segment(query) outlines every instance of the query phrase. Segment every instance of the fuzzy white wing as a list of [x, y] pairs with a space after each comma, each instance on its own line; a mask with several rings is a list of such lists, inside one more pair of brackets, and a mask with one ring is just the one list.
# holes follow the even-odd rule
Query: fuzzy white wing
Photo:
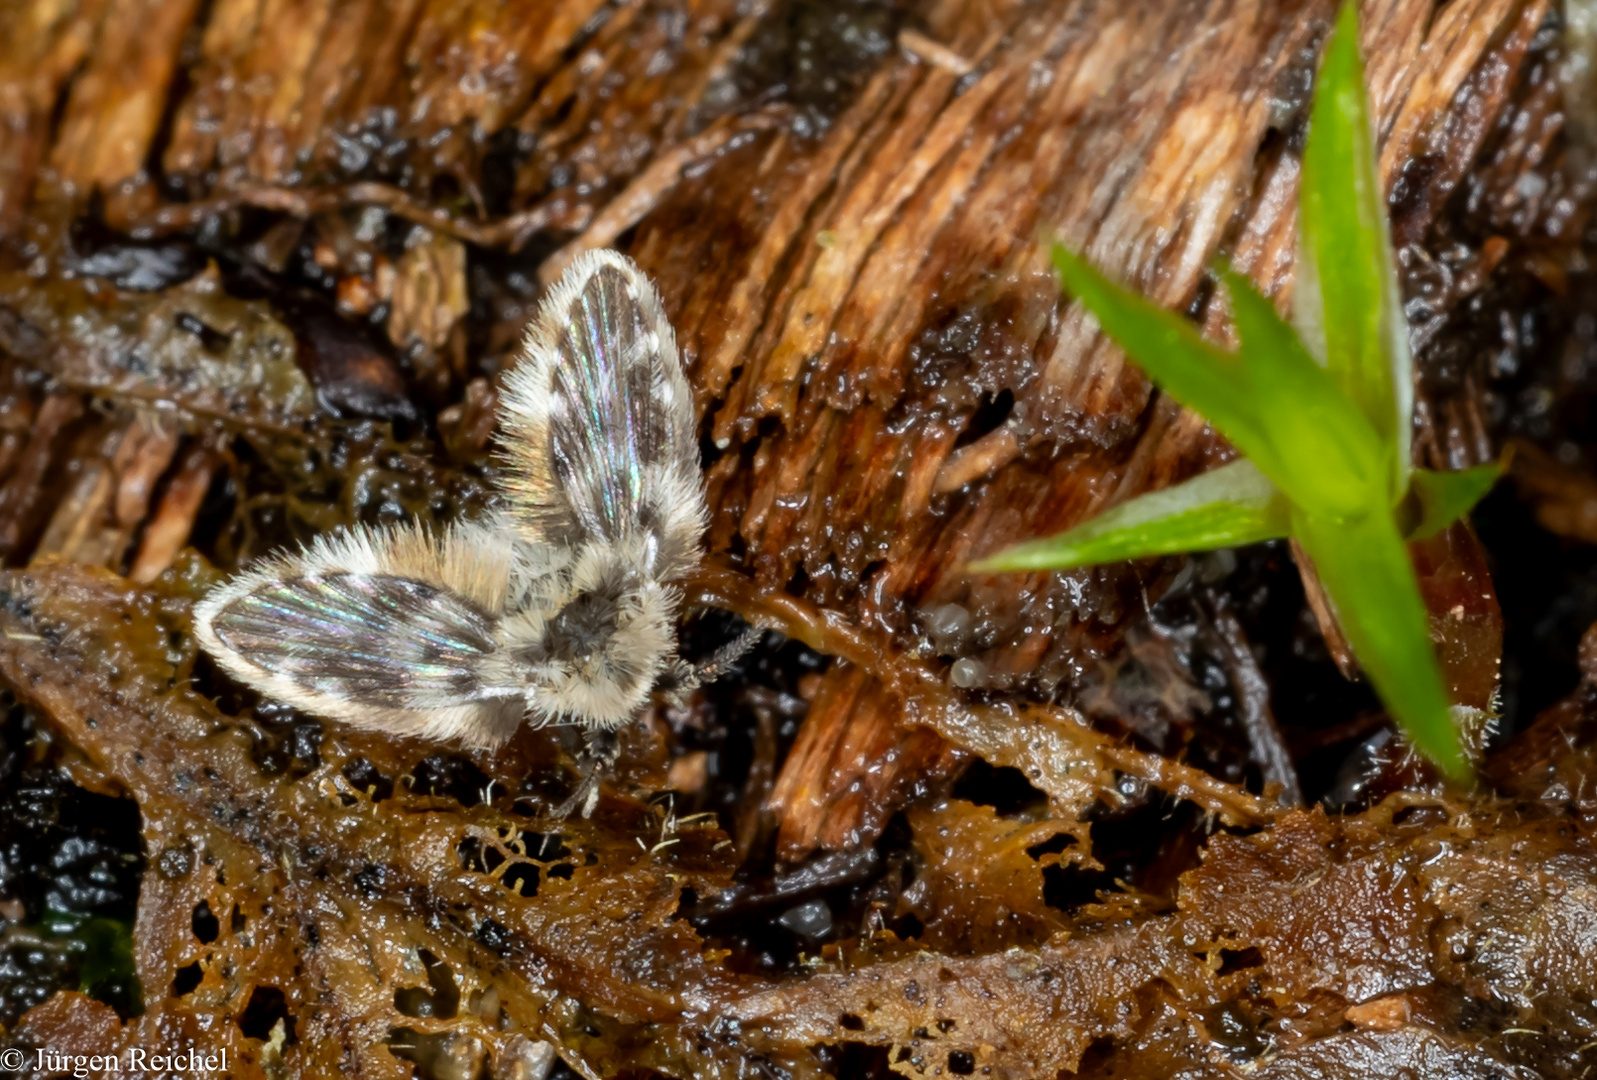
[[491, 745], [503, 741], [521, 720], [526, 707], [518, 689], [495, 677], [495, 631], [516, 570], [515, 545], [502, 523], [457, 528], [435, 538], [414, 527], [382, 531], [354, 530], [340, 538], [320, 541], [302, 554], [266, 561], [212, 592], [195, 609], [195, 629], [201, 645], [230, 674], [270, 696], [313, 713], [372, 729]]
[[680, 362], [673, 332], [654, 287], [634, 263], [616, 252], [599, 250], [578, 257], [545, 300], [526, 337], [522, 359], [505, 380], [502, 427], [509, 512], [529, 537], [564, 546], [641, 544], [652, 573], [665, 579], [683, 573], [696, 562], [706, 517], [691, 395]]

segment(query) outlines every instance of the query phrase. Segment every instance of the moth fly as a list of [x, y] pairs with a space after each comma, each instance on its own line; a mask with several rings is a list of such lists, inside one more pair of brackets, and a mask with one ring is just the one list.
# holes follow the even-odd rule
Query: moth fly
[[596, 804], [598, 773], [615, 760], [616, 730], [636, 717], [655, 689], [684, 691], [717, 674], [755, 640], [751, 631], [696, 668], [677, 657], [676, 628], [681, 595], [675, 584], [698, 564], [707, 517], [691, 397], [671, 328], [652, 282], [627, 258], [613, 251], [591, 251], [577, 258], [545, 299], [527, 332], [519, 361], [504, 379], [499, 418], [503, 509], [433, 535], [416, 524], [386, 528], [355, 527], [340, 536], [319, 538], [301, 552], [261, 560], [206, 596], [194, 609], [199, 643], [228, 673], [266, 695], [314, 714], [373, 730], [492, 748], [523, 724], [578, 724], [584, 729], [583, 781], [560, 813]]

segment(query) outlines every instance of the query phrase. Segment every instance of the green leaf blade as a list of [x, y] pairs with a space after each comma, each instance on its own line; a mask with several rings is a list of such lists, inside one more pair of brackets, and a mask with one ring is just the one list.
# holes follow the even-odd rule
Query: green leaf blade
[[1304, 514], [1294, 514], [1292, 532], [1313, 560], [1355, 654], [1386, 707], [1415, 747], [1453, 779], [1465, 782], [1472, 772], [1450, 712], [1450, 705], [1429, 633], [1429, 620], [1407, 550], [1390, 515], [1382, 513], [1351, 521], [1334, 522]]
[[1316, 364], [1294, 332], [1247, 277], [1228, 271], [1224, 275], [1241, 344], [1240, 358], [1281, 471], [1271, 477], [1299, 506], [1326, 517], [1358, 516], [1391, 505], [1387, 451], [1364, 415], [1340, 391], [1332, 376]]
[[1097, 320], [1103, 331], [1163, 389], [1178, 401], [1200, 414], [1267, 474], [1275, 474], [1281, 468], [1258, 420], [1250, 389], [1237, 358], [1203, 338], [1193, 323], [1176, 313], [1163, 308], [1108, 278], [1081, 256], [1056, 243], [1052, 257], [1067, 291], [1081, 301]]
[[1062, 534], [1012, 547], [969, 568], [977, 572], [1059, 570], [1146, 557], [1216, 549], [1285, 537], [1290, 521], [1290, 505], [1269, 480], [1244, 458], [1174, 486], [1131, 499]]
[[1393, 492], [1406, 491], [1410, 466], [1410, 418], [1413, 406], [1412, 363], [1395, 268], [1359, 50], [1356, 5], [1350, 1], [1343, 6], [1326, 49], [1314, 95], [1300, 191], [1300, 252], [1294, 318], [1312, 353], [1318, 355], [1378, 432], [1392, 446]]
[[1416, 469], [1411, 476], [1410, 491], [1418, 509], [1418, 522], [1407, 534], [1407, 539], [1426, 539], [1464, 516], [1486, 495], [1502, 474], [1502, 467], [1497, 462], [1485, 465], [1460, 471], [1440, 472]]

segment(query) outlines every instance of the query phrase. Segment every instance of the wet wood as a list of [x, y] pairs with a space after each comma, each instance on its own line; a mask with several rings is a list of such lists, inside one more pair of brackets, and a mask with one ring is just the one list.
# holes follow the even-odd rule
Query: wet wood
[[104, 188], [139, 177], [167, 101], [167, 91], [175, 73], [180, 45], [198, 5], [198, 0], [110, 0], [85, 67], [73, 80], [64, 115], [48, 160], [63, 182], [84, 190]]
[[62, 91], [93, 45], [108, 0], [85, 0], [79, 3], [58, 4], [35, 2], [7, 5], [8, 26], [12, 28], [0, 43], [0, 132], [0, 232], [16, 228], [32, 196], [35, 176], [51, 149], [51, 119]]
[[64, 429], [81, 415], [84, 407], [83, 399], [74, 393], [52, 394], [44, 402], [16, 466], [0, 492], [0, 553], [12, 555], [29, 540], [27, 531], [35, 526], [34, 515], [52, 496], [41, 490]]
[[214, 477], [220, 456], [214, 448], [202, 443], [191, 448], [170, 480], [166, 491], [149, 521], [141, 544], [128, 572], [129, 579], [140, 584], [152, 582], [171, 565], [187, 542], [193, 528], [195, 517]]
[[[1219, 664], [1220, 691], [1150, 628], [1160, 594], [1186, 573], [1177, 561], [1064, 575], [969, 575], [965, 564], [1234, 456], [1200, 419], [1161, 396], [1056, 287], [1045, 252], [1056, 236], [1228, 341], [1208, 268], [1222, 256], [1286, 305], [1291, 300], [1298, 165], [1314, 69], [1334, 0], [0, 0], [0, 666], [56, 737], [69, 741], [81, 784], [134, 794], [152, 858], [197, 843], [225, 872], [145, 875], [136, 962], [150, 990], [141, 1019], [69, 994], [33, 1012], [23, 1030], [85, 1053], [148, 1043], [177, 1028], [243, 1055], [240, 1075], [523, 1075], [549, 1037], [577, 1073], [822, 1077], [854, 1064], [817, 1044], [879, 1045], [904, 1075], [1317, 1075], [1405, 1070], [1444, 1060], [1459, 1076], [1537, 1064], [1459, 1000], [1549, 1009], [1546, 1060], [1575, 1061], [1587, 1039], [1559, 1011], [1588, 984], [1591, 682], [1550, 710], [1483, 772], [1518, 801], [1419, 793], [1333, 821], [1285, 810], [1299, 789], [1295, 758], [1381, 729], [1373, 712], [1303, 736], [1210, 582], [1189, 627]], [[709, 559], [686, 592], [776, 633], [752, 661], [747, 684], [657, 713], [630, 748], [593, 821], [546, 820], [566, 774], [557, 733], [529, 730], [495, 754], [451, 755], [255, 707], [194, 655], [188, 604], [235, 562], [357, 522], [440, 521], [489, 506], [498, 381], [544, 288], [574, 253], [618, 243], [659, 281], [691, 375], [702, 435], [712, 520]], [[1493, 422], [1481, 366], [1426, 354], [1507, 278], [1565, 290], [1592, 194], [1563, 163], [1548, 0], [1364, 0], [1362, 24], [1421, 372], [1416, 460], [1463, 468], [1493, 457]], [[1416, 547], [1449, 684], [1460, 702], [1490, 707], [1503, 630], [1482, 548], [1465, 526]], [[1524, 454], [1515, 472], [1545, 522], [1571, 538], [1597, 538], [1592, 479], [1555, 459]], [[1099, 835], [1162, 814], [1158, 850], [1124, 879]], [[1205, 770], [1193, 729], [1237, 726], [1248, 789]], [[283, 1046], [243, 1033], [251, 992], [274, 983], [287, 996]], [[1172, 730], [1145, 729], [1101, 671], [1147, 677]], [[1017, 811], [978, 806], [952, 788], [981, 759], [1024, 803]], [[1272, 1033], [1253, 1062], [1214, 1040], [1240, 1017]], [[192, 931], [196, 903], [237, 916], [202, 960]], [[719, 770], [746, 750], [747, 772], [719, 791]], [[191, 995], [163, 994], [181, 971], [201, 970]], [[803, 675], [754, 665], [803, 652]]]
[[[0, 345], [15, 381], [0, 412], [0, 556], [15, 565], [69, 558], [181, 591], [209, 579], [184, 547], [196, 543], [220, 564], [352, 523], [473, 514], [486, 505], [498, 380], [544, 287], [581, 248], [619, 244], [657, 278], [679, 335], [700, 415], [712, 512], [709, 558], [687, 597], [781, 631], [829, 660], [790, 701], [754, 700], [749, 769], [700, 904], [776, 903], [864, 879], [886, 825], [911, 804], [924, 827], [966, 763], [1018, 769], [1035, 788], [1035, 812], [1079, 828], [1088, 808], [1113, 815], [1162, 791], [1204, 821], [1268, 831], [1284, 819], [1272, 800], [1130, 741], [1130, 723], [1077, 711], [1085, 674], [1120, 663], [1173, 568], [1116, 567], [1065, 575], [969, 575], [969, 561], [1232, 459], [1222, 439], [1151, 386], [1059, 291], [1045, 254], [1058, 236], [1225, 342], [1231, 331], [1206, 275], [1218, 255], [1250, 274], [1284, 307], [1291, 297], [1299, 155], [1310, 85], [1334, 0], [939, 0], [866, 23], [893, 5], [678, 0], [14, 0], [0, 49]], [[578, 1002], [614, 1035], [738, 1001], [695, 930], [674, 915], [681, 881], [648, 843], [630, 896], [650, 911], [650, 938], [692, 987], [639, 985], [629, 934], [575, 915], [552, 946], [525, 880], [456, 881], [461, 857], [427, 793], [387, 802], [337, 771], [363, 753], [400, 777], [409, 750], [340, 741], [309, 787], [262, 788], [241, 747], [261, 725], [199, 704], [207, 675], [148, 741], [167, 756], [157, 781], [129, 764], [140, 741], [95, 727], [65, 688], [67, 664], [9, 644], [11, 676], [53, 675], [39, 699], [174, 836], [193, 815], [239, 873], [232, 885], [161, 884], [142, 911], [146, 968], [169, 986], [180, 958], [157, 940], [182, 922], [156, 902], [243, 891], [257, 856], [204, 815], [220, 804], [254, 813], [280, 918], [320, 913], [329, 944], [304, 968], [287, 944], [262, 944], [292, 980], [327, 1074], [346, 1041], [377, 1076], [409, 1069], [370, 1049], [399, 1022], [442, 1039], [444, 1026], [388, 1009], [413, 957], [328, 915], [370, 842], [421, 896], [458, 911], [487, 900], [522, 951], [506, 962], [490, 925], [463, 934], [388, 897], [367, 905], [463, 970], [513, 969], [520, 1020]], [[1362, 9], [1371, 93], [1419, 350], [1441, 337], [1505, 266], [1560, 285], [1549, 239], [1582, 231], [1589, 196], [1558, 167], [1561, 98], [1544, 76], [1549, 0], [1366, 0]], [[1416, 551], [1455, 697], [1488, 707], [1503, 630], [1478, 539], [1462, 528]], [[1489, 461], [1493, 450], [1479, 378], [1432, 386], [1423, 363], [1417, 455], [1433, 468]], [[1249, 644], [1223, 612], [1216, 624], [1259, 774], [1292, 801], [1297, 775]], [[1556, 532], [1597, 538], [1591, 479], [1527, 454], [1515, 474]], [[749, 1060], [685, 1022], [625, 1065], [734, 1076]], [[1220, 966], [1135, 927], [1042, 957], [1097, 971], [1119, 947], [1161, 951], [1207, 995]], [[197, 272], [147, 289], [83, 267], [98, 243], [197, 259]], [[536, 814], [559, 755], [531, 732], [484, 771]], [[299, 843], [292, 814], [315, 819], [343, 876], [328, 886], [277, 874], [276, 855]], [[93, 613], [108, 594], [145, 615], [187, 602], [60, 572], [64, 611]], [[846, 18], [868, 48], [829, 67], [800, 24], [810, 10]], [[631, 764], [654, 787], [706, 788], [711, 750]], [[1524, 753], [1561, 782], [1572, 769], [1547, 733], [1590, 720], [1573, 701]], [[837, 975], [833, 992], [761, 988], [775, 1006], [850, 1003], [869, 981]], [[235, 784], [210, 805], [174, 786], [216, 755]], [[462, 1019], [482, 1042], [450, 1063], [459, 1075], [508, 1053], [506, 1031]], [[908, 1033], [934, 1018], [907, 994], [934, 961], [901, 959]], [[606, 1061], [621, 1052], [565, 1014], [550, 1023]], [[1085, 917], [1133, 925], [1143, 901], [1128, 890]], [[817, 1076], [825, 1064], [779, 1032], [782, 1069]], [[462, 817], [479, 841], [505, 818], [486, 794]], [[1167, 884], [1197, 861], [1202, 836], [1172, 838]], [[1109, 1015], [1084, 1021], [1065, 1058], [1121, 1030]], [[998, 955], [957, 967], [962, 989], [985, 987]], [[1468, 188], [1470, 230], [1454, 236], [1446, 215]], [[225, 525], [201, 521], [211, 493], [233, 503]], [[733, 868], [782, 883], [738, 894]], [[350, 833], [318, 816], [328, 799], [350, 812]], [[814, 1013], [806, 1032], [828, 1042], [835, 1018]], [[885, 1026], [869, 1039], [885, 1047], [916, 1036]], [[121, 1037], [159, 1028], [170, 1000]], [[1388, 1013], [1346, 1013], [1363, 1030]], [[568, 953], [603, 962], [572, 974]], [[343, 995], [317, 1013], [314, 989]]]
[[[960, 604], [990, 629], [959, 656], [996, 677], [1055, 687], [1111, 645], [1059, 580], [969, 577], [962, 565], [1012, 541], [1066, 527], [1109, 505], [1226, 459], [1230, 452], [1198, 419], [1172, 408], [1054, 287], [1044, 250], [1056, 234], [1168, 305], [1189, 308], [1217, 338], [1228, 335], [1223, 308], [1199, 295], [1207, 264], [1221, 250], [1284, 302], [1290, 293], [1297, 159], [1285, 142], [1299, 128], [1330, 1], [1022, 4], [999, 0], [939, 0], [817, 115], [739, 95], [741, 52], [781, 29], [785, 10], [718, 0], [456, 6], [414, 0], [116, 1], [55, 14], [39, 0], [39, 32], [14, 41], [0, 75], [15, 151], [0, 201], [0, 230], [39, 180], [108, 191], [111, 218], [148, 237], [232, 219], [242, 209], [333, 222], [344, 208], [373, 207], [455, 239], [412, 247], [395, 270], [340, 267], [339, 297], [350, 314], [387, 305], [384, 331], [400, 347], [420, 342], [421, 381], [435, 394], [458, 393], [468, 360], [450, 329], [466, 314], [464, 244], [517, 250], [536, 237], [576, 231], [538, 267], [547, 282], [579, 248], [621, 240], [659, 280], [678, 328], [717, 460], [710, 462], [713, 549], [733, 552], [761, 590], [797, 586], [815, 603], [914, 643], [931, 608]], [[1372, 95], [1400, 240], [1417, 246], [1506, 109], [1547, 0], [1370, 0], [1363, 13]], [[788, 770], [828, 762], [825, 778], [785, 772], [775, 795], [791, 855], [883, 755], [910, 776], [936, 766], [946, 747], [893, 722], [903, 707], [877, 688], [845, 694], [842, 667], [827, 679]], [[1538, 118], [1492, 164], [1494, 192], [1537, 166], [1558, 126], [1535, 92], [1518, 106]], [[509, 193], [485, 189], [484, 167], [503, 138], [518, 139]], [[138, 176], [153, 153], [189, 201], [161, 203]], [[1437, 431], [1470, 431], [1469, 393], [1435, 403]], [[48, 147], [39, 110], [64, 92], [63, 126]], [[95, 42], [138, 22], [138, 55]], [[876, 731], [868, 753], [847, 751], [854, 718]], [[1095, 585], [1095, 610], [1134, 582]], [[199, 42], [175, 78], [183, 35]], [[171, 105], [169, 133], [153, 122]]]
[[[1074, 308], [1059, 309], [1044, 254], [1055, 232], [1174, 308], [1190, 303], [1209, 258], [1221, 247], [1279, 297], [1289, 295], [1298, 164], [1266, 138], [1293, 121], [1270, 112], [1256, 89], [1298, 79], [1330, 7], [1195, 5], [1146, 8], [1085, 5], [1027, 12], [1006, 39], [986, 39], [991, 12], [949, 10], [936, 38], [977, 64], [957, 95], [948, 71], [905, 58], [875, 75], [805, 164], [839, 178], [828, 188], [779, 145], [748, 164], [773, 191], [762, 213], [706, 196], [643, 224], [635, 250], [672, 290], [675, 267], [720, 264], [707, 238], [733, 232], [759, 236], [743, 264], [681, 282], [681, 339], [699, 359], [695, 376], [718, 401], [712, 431], [738, 469], [711, 468], [717, 546], [743, 545], [760, 584], [776, 588], [802, 573], [813, 595], [914, 636], [920, 612], [950, 601], [997, 616], [999, 642], [971, 654], [987, 669], [1064, 670], [1092, 647], [1054, 584], [1019, 579], [972, 581], [963, 563], [1017, 540], [1068, 527], [1116, 501], [1179, 480], [1228, 453], [1199, 420], [1149, 406], [1149, 386]], [[1387, 139], [1383, 164], [1390, 185], [1413, 153], [1469, 162], [1486, 133], [1479, 119], [1463, 130], [1447, 121], [1456, 94], [1495, 117], [1544, 5], [1495, 2], [1454, 7], [1426, 31], [1426, 4], [1374, 4], [1366, 19], [1375, 106]], [[1016, 401], [1004, 424], [959, 447], [980, 405], [1008, 391]], [[1437, 207], [1405, 208], [1416, 236]], [[863, 775], [846, 769], [833, 776], [836, 795]], [[1224, 27], [1192, 49], [1196, 25]], [[1223, 311], [1211, 304], [1209, 327], [1224, 336]], [[819, 708], [809, 724], [845, 726]]]

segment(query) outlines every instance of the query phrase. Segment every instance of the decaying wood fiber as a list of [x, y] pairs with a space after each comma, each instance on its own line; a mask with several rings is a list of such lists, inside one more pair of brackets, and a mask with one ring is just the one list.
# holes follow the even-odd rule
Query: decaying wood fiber
[[[1067, 682], [1103, 648], [1100, 613], [1134, 601], [1136, 584], [1087, 573], [1053, 581], [971, 578], [962, 565], [1011, 541], [1066, 527], [1126, 496], [1179, 479], [1226, 454], [1197, 417], [1150, 401], [1149, 386], [1074, 308], [1061, 308], [1044, 252], [1056, 232], [1172, 307], [1192, 303], [1202, 271], [1219, 248], [1280, 296], [1289, 289], [1297, 158], [1277, 145], [1299, 109], [1328, 5], [1099, 5], [1017, 9], [1010, 37], [993, 41], [991, 11], [949, 11], [934, 36], [977, 60], [969, 76], [906, 60], [880, 69], [801, 166], [786, 143], [742, 152], [758, 162], [761, 201], [725, 199], [713, 184], [689, 189], [641, 224], [634, 250], [678, 300], [680, 333], [714, 411], [709, 428], [724, 455], [711, 468], [715, 548], [737, 551], [763, 587], [780, 587], [802, 572], [807, 593], [909, 637], [924, 632], [924, 613], [951, 602], [972, 613], [973, 630], [954, 646], [1002, 686], [1019, 675], [1049, 689]], [[1368, 40], [1383, 43], [1371, 74], [1391, 178], [1415, 156], [1472, 162], [1487, 126], [1458, 131], [1448, 105], [1461, 92], [1469, 109], [1504, 110], [1511, 73], [1546, 11], [1541, 5], [1490, 4], [1446, 8], [1432, 24], [1428, 5], [1390, 4], [1366, 15]], [[811, 773], [784, 776], [785, 849], [794, 854], [849, 831], [848, 791], [883, 755], [850, 755], [843, 730], [878, 711], [870, 691], [829, 696], [800, 739], [819, 743]], [[1440, 165], [1400, 221], [1415, 238], [1464, 165]], [[983, 405], [1009, 393], [1015, 406], [1004, 420], [968, 442]], [[882, 769], [916, 775], [939, 749], [899, 743], [905, 754]], [[722, 250], [727, 236], [757, 236], [742, 262]]]
[[[1126, 629], [1177, 572], [1164, 565], [1046, 576], [971, 577], [966, 562], [1228, 459], [1230, 448], [1152, 387], [1060, 292], [1044, 256], [1056, 235], [1222, 339], [1230, 332], [1205, 272], [1223, 254], [1284, 303], [1290, 297], [1299, 151], [1330, 0], [936, 0], [919, 6], [788, 0], [0, 0], [0, 558], [0, 677], [59, 733], [78, 782], [138, 801], [148, 863], [133, 940], [147, 1011], [125, 1022], [91, 999], [63, 993], [26, 1016], [15, 1038], [84, 1054], [172, 1039], [232, 1051], [241, 1076], [538, 1076], [556, 1051], [577, 1074], [1023, 1076], [1581, 1075], [1596, 954], [1588, 749], [1529, 732], [1513, 750], [1535, 766], [1473, 800], [1401, 793], [1345, 821], [1295, 810], [1125, 737], [1180, 752], [1191, 732], [1148, 734], [1104, 669], [1169, 671], [1153, 711], [1181, 718], [1202, 695], [1162, 638]], [[545, 824], [563, 783], [557, 739], [530, 731], [499, 754], [462, 757], [268, 713], [193, 654], [187, 605], [221, 567], [353, 521], [445, 520], [486, 506], [497, 380], [540, 293], [577, 251], [619, 245], [660, 282], [700, 407], [712, 519], [709, 558], [689, 597], [778, 630], [832, 661], [783, 690], [745, 695], [759, 727], [742, 802], [719, 826], [628, 795], [631, 786], [691, 792], [705, 756], [669, 754], [683, 720], [651, 716], [593, 823]], [[1372, 97], [1422, 375], [1418, 454], [1454, 468], [1494, 456], [1477, 366], [1428, 353], [1503, 267], [1555, 287], [1588, 199], [1564, 161], [1551, 0], [1368, 0], [1362, 10]], [[1416, 553], [1455, 697], [1486, 705], [1503, 631], [1479, 542], [1462, 525]], [[856, 935], [821, 948], [810, 977], [768, 970], [732, 925], [874, 874], [889, 884]], [[1153, 787], [1250, 836], [1174, 836], [1141, 889], [1114, 882], [1083, 814], [1139, 800]], [[976, 759], [1019, 770], [1047, 799], [1013, 816], [948, 795], [950, 780]], [[1261, 690], [1245, 706], [1256, 776], [1297, 789]], [[1520, 472], [1578, 536], [1585, 489], [1530, 457]], [[1223, 605], [1203, 614], [1242, 688], [1255, 660]], [[1101, 874], [1106, 897], [1065, 914], [1044, 892], [1067, 875]], [[914, 871], [877, 865], [874, 843], [905, 808]], [[1587, 686], [1546, 723], [1590, 727]]]

